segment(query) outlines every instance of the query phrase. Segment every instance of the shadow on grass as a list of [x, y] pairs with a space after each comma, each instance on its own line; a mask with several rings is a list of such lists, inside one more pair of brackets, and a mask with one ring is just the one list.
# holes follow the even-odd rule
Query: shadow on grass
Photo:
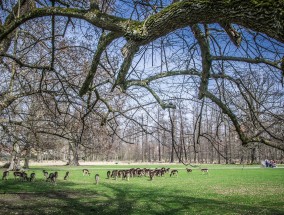
[[166, 188], [158, 190], [153, 187], [145, 187], [130, 183], [117, 183], [103, 182], [99, 185], [94, 185], [93, 190], [88, 188], [72, 189], [76, 184], [69, 181], [62, 181], [55, 186], [49, 183], [38, 181], [33, 183], [21, 182], [17, 182], [13, 180], [4, 181], [0, 182], [0, 200], [1, 214], [88, 214], [110, 214], [114, 215], [137, 214], [231, 214], [283, 214], [283, 210], [264, 207], [257, 207], [240, 204], [238, 202], [220, 201], [213, 198], [198, 198], [183, 194], [178, 190], [171, 192]]

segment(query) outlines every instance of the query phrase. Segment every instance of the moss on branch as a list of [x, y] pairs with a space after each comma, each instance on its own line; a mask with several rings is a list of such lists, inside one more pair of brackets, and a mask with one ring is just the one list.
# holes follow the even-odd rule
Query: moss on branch
[[177, 29], [199, 23], [217, 23], [226, 22], [232, 24], [238, 24], [256, 31], [264, 33], [279, 41], [284, 42], [284, 0], [252, 0], [248, 1], [238, 0], [183, 0], [167, 7], [155, 14], [150, 16], [143, 22], [135, 21], [106, 14], [96, 9], [90, 10], [86, 10], [74, 8], [62, 8], [56, 7], [36, 8], [14, 20], [10, 25], [6, 26], [0, 37], [0, 41], [20, 25], [27, 21], [38, 17], [54, 15], [72, 17], [85, 20], [98, 27], [103, 29], [122, 33], [126, 38], [139, 41], [144, 45]]

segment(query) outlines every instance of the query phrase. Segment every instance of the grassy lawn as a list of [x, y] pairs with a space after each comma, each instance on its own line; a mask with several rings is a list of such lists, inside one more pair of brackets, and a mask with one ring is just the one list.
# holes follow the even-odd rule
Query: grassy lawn
[[[123, 165], [101, 166], [84, 166], [76, 167], [56, 166], [32, 167], [27, 173], [36, 172], [36, 182], [22, 182], [14, 180], [11, 172], [7, 181], [0, 180], [0, 202], [1, 214], [100, 214], [211, 214], [280, 214], [284, 214], [284, 166], [275, 169], [250, 166], [224, 165], [210, 165], [202, 166], [209, 168], [209, 174], [202, 173], [198, 168], [193, 168], [193, 173], [187, 173], [183, 165], [167, 165], [172, 169], [178, 169], [179, 173], [178, 177], [167, 174], [163, 177], [156, 177], [151, 182], [148, 177], [132, 178], [128, 181], [120, 179], [106, 179], [106, 170], [121, 169], [128, 169], [132, 167], [145, 167], [149, 168], [164, 167], [160, 165], [142, 165], [138, 166], [128, 165]], [[58, 171], [59, 177], [56, 185], [44, 181], [43, 169], [50, 172]], [[82, 171], [85, 167], [91, 171], [91, 176], [82, 176]], [[100, 176], [100, 183], [96, 186], [94, 177], [97, 172]], [[70, 178], [66, 181], [62, 180], [66, 171], [70, 171]]]

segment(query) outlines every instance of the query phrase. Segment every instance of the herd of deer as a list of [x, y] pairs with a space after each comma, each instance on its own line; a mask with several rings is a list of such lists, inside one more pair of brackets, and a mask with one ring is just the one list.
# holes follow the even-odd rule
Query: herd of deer
[[[13, 173], [15, 181], [17, 179], [23, 182], [24, 181], [32, 182], [35, 181], [35, 176], [36, 176], [34, 172], [30, 174], [30, 176], [24, 171], [14, 171]], [[58, 177], [58, 172], [50, 173], [50, 175], [47, 171], [43, 170], [43, 174], [46, 182], [51, 182], [55, 184], [56, 184], [56, 180]], [[2, 180], [7, 180], [9, 175], [9, 171], [4, 171], [3, 173]], [[65, 175], [64, 180], [68, 180], [67, 179], [69, 176], [69, 170]]]
[[[174, 176], [178, 177], [178, 170], [174, 169], [170, 171], [170, 168], [167, 168], [164, 167], [160, 168], [153, 169], [143, 168], [134, 168], [123, 170], [117, 170], [107, 171], [107, 179], [113, 178], [117, 181], [117, 178], [121, 178], [128, 181], [132, 177], [138, 176], [136, 177], [148, 176], [152, 181], [155, 176], [163, 176], [167, 173], [170, 173], [170, 177]], [[21, 181], [27, 181], [31, 182], [35, 181], [35, 174], [34, 172], [30, 174], [30, 176], [24, 171], [14, 171], [13, 173], [15, 181], [17, 178]], [[58, 177], [58, 172], [56, 171], [57, 172], [48, 173], [47, 171], [43, 170], [43, 174], [46, 182], [50, 182], [56, 185], [56, 181]], [[7, 180], [9, 175], [9, 171], [4, 171], [3, 174], [2, 180]], [[90, 176], [91, 172], [87, 169], [83, 169], [82, 172], [83, 172], [83, 176]], [[95, 174], [95, 183], [99, 185], [100, 178], [99, 174]], [[67, 180], [69, 177], [69, 171], [67, 171], [64, 176], [64, 180]], [[204, 168], [199, 170], [204, 173], [208, 173], [208, 168]], [[186, 170], [188, 173], [192, 172], [192, 169], [186, 168]]]
[[[13, 173], [14, 177], [14, 179], [20, 179], [20, 181], [28, 181], [33, 182], [35, 179], [35, 173], [31, 173], [29, 178], [28, 175], [26, 172], [22, 171], [23, 172], [18, 171], [14, 171]], [[3, 173], [2, 180], [7, 180], [9, 175], [9, 171], [4, 171]]]

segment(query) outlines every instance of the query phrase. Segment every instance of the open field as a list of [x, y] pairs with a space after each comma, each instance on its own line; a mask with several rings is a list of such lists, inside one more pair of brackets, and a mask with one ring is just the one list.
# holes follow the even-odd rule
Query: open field
[[[22, 182], [14, 180], [11, 172], [7, 181], [0, 180], [0, 214], [120, 214], [238, 214], [284, 214], [284, 170], [283, 166], [274, 169], [255, 166], [229, 165], [202, 165], [209, 168], [209, 174], [202, 173], [199, 168], [193, 168], [192, 173], [187, 173], [184, 165], [116, 165], [100, 165], [75, 167], [59, 166], [32, 166], [28, 173], [36, 172], [36, 182]], [[132, 178], [128, 181], [120, 179], [106, 179], [106, 170], [125, 169], [136, 167], [159, 168], [164, 166], [179, 170], [179, 175], [170, 177], [169, 173], [162, 177], [156, 177], [151, 182], [148, 177], [138, 177]], [[58, 171], [59, 177], [56, 185], [44, 181], [43, 169], [49, 172]], [[82, 176], [82, 171], [85, 167], [91, 171], [91, 176]], [[100, 183], [96, 186], [94, 177], [97, 172], [100, 176]], [[62, 180], [66, 171], [70, 171], [70, 178], [66, 181]], [[0, 172], [2, 177], [3, 168]]]

